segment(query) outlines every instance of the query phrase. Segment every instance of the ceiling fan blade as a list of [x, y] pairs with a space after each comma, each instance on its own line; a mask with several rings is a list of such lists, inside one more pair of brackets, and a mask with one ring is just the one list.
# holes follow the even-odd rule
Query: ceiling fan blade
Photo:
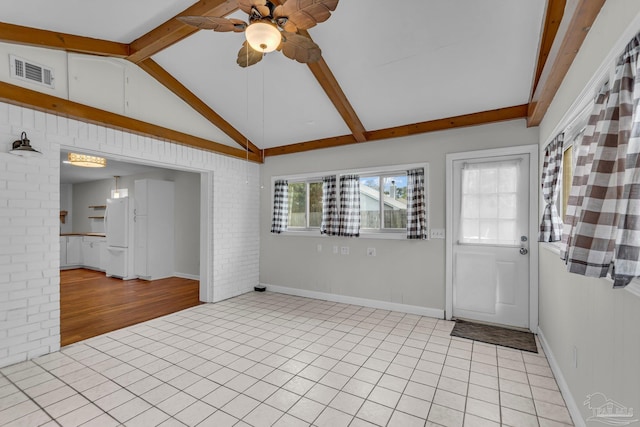
[[281, 17], [287, 17], [289, 21], [293, 23], [298, 29], [305, 30], [327, 20], [331, 16], [331, 12], [335, 10], [339, 0], [287, 0], [281, 7], [277, 7], [274, 11], [274, 18]]
[[219, 17], [197, 16], [184, 16], [176, 18], [185, 24], [206, 30], [212, 30], [218, 32], [227, 32], [231, 31], [236, 32], [242, 32], [247, 28], [247, 23], [238, 19], [230, 19]]
[[302, 63], [309, 63], [318, 61], [321, 57], [321, 50], [319, 46], [309, 38], [295, 33], [283, 32], [282, 36], [281, 52], [287, 57]]
[[254, 9], [262, 16], [260, 17], [265, 17], [270, 15], [270, 10], [267, 4], [267, 0], [237, 0], [238, 4], [238, 7], [246, 13], [252, 16], [252, 9]]
[[251, 0], [237, 0], [238, 6], [242, 11], [248, 14], [252, 13], [251, 12], [252, 2]]
[[255, 50], [245, 41], [242, 47], [238, 52], [237, 63], [240, 66], [244, 68], [255, 64], [261, 61], [263, 57], [263, 53]]

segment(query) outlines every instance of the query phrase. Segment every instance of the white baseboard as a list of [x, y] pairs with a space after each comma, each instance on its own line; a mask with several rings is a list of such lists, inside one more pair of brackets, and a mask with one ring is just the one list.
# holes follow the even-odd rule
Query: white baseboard
[[538, 336], [546, 356], [566, 404], [568, 410], [576, 427], [586, 427], [586, 423], [584, 420], [577, 404], [564, 377], [559, 365], [547, 341], [541, 328], [538, 325]]
[[198, 275], [189, 274], [185, 273], [174, 272], [173, 276], [175, 277], [187, 279], [196, 280], [200, 280], [200, 276]]
[[318, 299], [347, 304], [358, 305], [373, 308], [407, 313], [442, 319], [444, 318], [444, 310], [403, 304], [342, 295], [280, 286], [267, 284], [262, 284], [269, 291], [291, 295]]

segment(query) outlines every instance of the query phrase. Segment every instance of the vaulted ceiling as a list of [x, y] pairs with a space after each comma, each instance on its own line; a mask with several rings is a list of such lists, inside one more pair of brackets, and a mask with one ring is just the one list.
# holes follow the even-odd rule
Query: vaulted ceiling
[[248, 20], [234, 0], [111, 0], [103, 3], [80, 0], [2, 0], [0, 8], [0, 41], [128, 59], [162, 83], [229, 137], [219, 141], [211, 141], [40, 94], [0, 81], [0, 100], [151, 135], [243, 158], [247, 147], [251, 160], [259, 162], [270, 156], [497, 121], [526, 118], [530, 126], [538, 125], [596, 16], [605, 0], [403, 0], [395, 2], [380, 0], [341, 0], [329, 20], [308, 30], [308, 35], [323, 49], [321, 61], [305, 65], [291, 60], [278, 52], [268, 53], [260, 63], [243, 69], [236, 64], [237, 53], [244, 40], [244, 34], [197, 30], [174, 18], [189, 15], [225, 16]]

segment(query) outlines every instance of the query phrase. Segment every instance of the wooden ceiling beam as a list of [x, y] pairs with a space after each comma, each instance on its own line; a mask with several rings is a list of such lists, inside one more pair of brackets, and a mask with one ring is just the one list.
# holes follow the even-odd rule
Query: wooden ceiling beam
[[264, 149], [264, 157], [290, 154], [320, 149], [335, 147], [358, 143], [352, 134], [311, 141], [287, 145]]
[[[520, 105], [452, 117], [427, 121], [406, 125], [366, 132], [366, 142], [407, 136], [431, 132], [498, 122], [519, 119], [527, 118], [527, 104]], [[270, 148], [264, 150], [264, 157], [296, 153], [358, 143], [352, 135], [344, 135], [342, 136]]]
[[201, 16], [205, 15], [222, 17], [227, 15], [238, 9], [237, 0], [201, 0], [196, 3], [154, 29], [141, 36], [129, 45], [130, 51], [130, 55], [127, 59], [135, 63], [139, 63], [188, 36], [199, 30], [195, 27], [185, 24], [175, 18], [181, 16]]
[[537, 64], [530, 92], [530, 97], [532, 96], [536, 89], [544, 66], [546, 62], [563, 16], [566, 4], [566, 0], [547, 0], [547, 7], [541, 35]]
[[5, 42], [26, 45], [80, 53], [111, 57], [124, 58], [129, 55], [129, 46], [126, 44], [57, 32], [27, 27], [6, 23], [0, 23], [0, 41]]
[[[306, 64], [331, 101], [348, 127], [357, 142], [366, 142], [366, 130], [352, 106], [347, 98], [325, 60], [321, 57], [319, 61]], [[299, 30], [300, 34], [311, 39], [310, 34], [305, 30]]]
[[213, 110], [208, 105], [182, 84], [152, 59], [149, 58], [137, 64], [150, 75], [189, 105], [214, 125], [240, 145], [244, 150], [248, 148], [251, 153], [259, 153], [260, 149], [257, 147], [242, 134]]
[[539, 80], [528, 107], [528, 126], [538, 126], [542, 120], [553, 99], [599, 12], [606, 0], [567, 0], [564, 13], [555, 38], [553, 42]]
[[360, 120], [352, 106], [323, 58], [321, 57], [319, 61], [307, 64], [309, 68], [333, 104], [352, 133], [353, 136], [357, 142], [366, 142], [366, 130]]
[[129, 131], [133, 133], [171, 141], [176, 143], [206, 150], [233, 157], [243, 159], [247, 158], [253, 162], [262, 163], [262, 157], [255, 153], [248, 153], [244, 150], [177, 131], [78, 103], [0, 81], [0, 101], [57, 115], [105, 126], [109, 128]]

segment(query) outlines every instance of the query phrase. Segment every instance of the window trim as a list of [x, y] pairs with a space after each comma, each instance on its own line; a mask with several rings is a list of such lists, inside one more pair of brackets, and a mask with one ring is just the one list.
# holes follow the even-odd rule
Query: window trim
[[[402, 164], [359, 168], [354, 168], [306, 173], [272, 176], [271, 181], [270, 200], [273, 201], [275, 180], [286, 180], [290, 183], [301, 182], [308, 182], [312, 180], [318, 180], [322, 181], [322, 177], [330, 175], [334, 175], [338, 178], [343, 175], [356, 174], [360, 176], [369, 175], [373, 176], [399, 172], [404, 173], [409, 170], [423, 167], [425, 176], [425, 194], [427, 226], [427, 230], [430, 231], [430, 205], [429, 201], [430, 195], [429, 187], [430, 183], [429, 174], [429, 164], [425, 162], [421, 163]], [[411, 240], [407, 239], [406, 229], [388, 229], [383, 231], [383, 229], [361, 229], [359, 238], [370, 239]], [[329, 236], [319, 233], [319, 228], [314, 228], [302, 229], [289, 229], [279, 234], [277, 236], [313, 237], [320, 238], [348, 238], [340, 236]]]

